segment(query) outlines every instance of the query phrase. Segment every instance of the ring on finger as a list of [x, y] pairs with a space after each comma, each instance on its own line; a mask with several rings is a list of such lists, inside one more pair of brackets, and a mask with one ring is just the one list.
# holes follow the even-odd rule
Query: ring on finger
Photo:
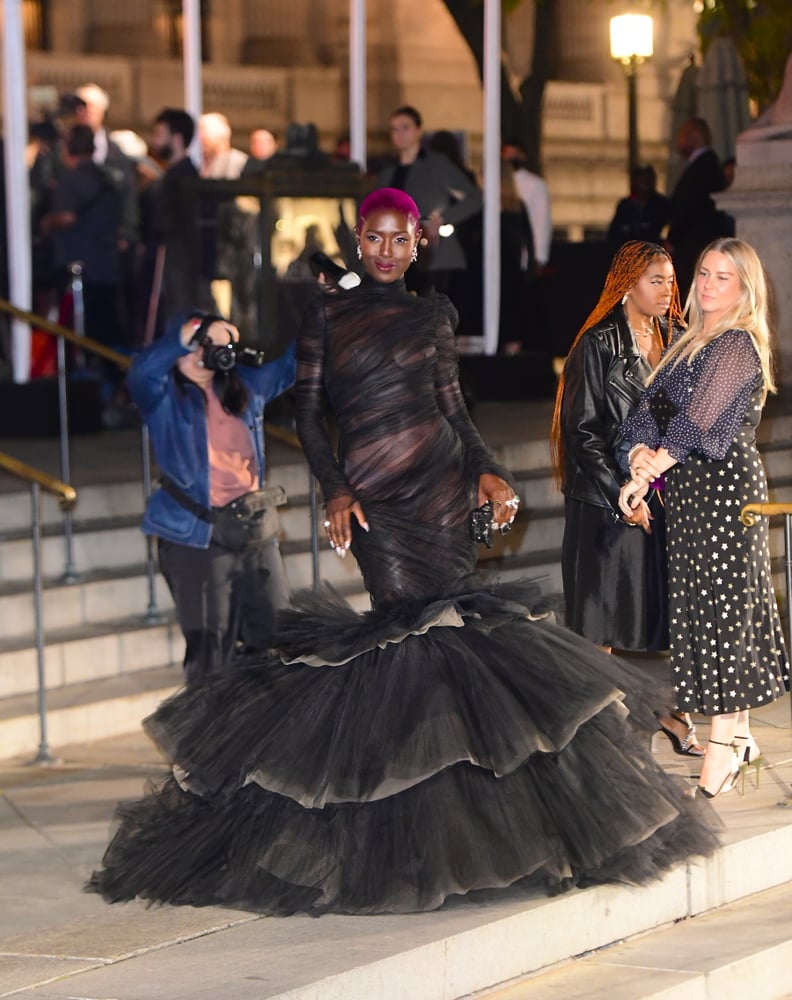
[[327, 529], [331, 526], [331, 522], [330, 520], [326, 520], [323, 522], [323, 526], [326, 530]]

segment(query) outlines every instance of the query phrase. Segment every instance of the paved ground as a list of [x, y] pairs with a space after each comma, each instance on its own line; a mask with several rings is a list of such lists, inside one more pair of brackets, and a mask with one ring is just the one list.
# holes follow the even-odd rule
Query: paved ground
[[[352, 966], [393, 959], [432, 940], [475, 931], [483, 922], [508, 918], [527, 906], [506, 896], [486, 908], [456, 904], [434, 914], [369, 918], [266, 919], [222, 909], [146, 908], [137, 902], [109, 908], [98, 897], [81, 892], [81, 886], [102, 855], [117, 800], [140, 795], [147, 780], [163, 774], [166, 766], [141, 732], [130, 736], [66, 748], [57, 766], [41, 768], [19, 760], [0, 763], [0, 997], [22, 994], [61, 1000], [78, 997], [111, 1000], [192, 1000], [197, 997], [237, 1000], [292, 995], [321, 976], [342, 976]], [[725, 823], [725, 842], [735, 845], [792, 825], [792, 728], [789, 697], [756, 713], [754, 730], [767, 760], [758, 790], [753, 773], [747, 779], [744, 796], [732, 792], [716, 802]], [[664, 766], [695, 781], [695, 761], [673, 755], [665, 738], [657, 737], [658, 758]], [[665, 681], [668, 667], [662, 657], [638, 657], [635, 661], [654, 679]], [[729, 949], [715, 920], [711, 932], [711, 948]], [[355, 1000], [374, 1000], [395, 995], [384, 984], [381, 991], [355, 995]], [[298, 993], [316, 1000], [353, 994], [324, 993]], [[392, 968], [391, 976], [408, 975], [408, 970]], [[641, 894], [634, 894], [636, 914], [641, 906]]]

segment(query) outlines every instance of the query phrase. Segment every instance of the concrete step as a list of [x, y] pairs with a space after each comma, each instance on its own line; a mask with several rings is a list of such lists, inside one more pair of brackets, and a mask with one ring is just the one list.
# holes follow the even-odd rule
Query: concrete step
[[[98, 570], [139, 563], [146, 559], [146, 542], [139, 528], [139, 518], [75, 524], [72, 539], [72, 554], [76, 574], [90, 574]], [[4, 583], [31, 581], [33, 576], [33, 553], [29, 522], [25, 534], [21, 536], [17, 533], [3, 539], [0, 545], [0, 578]], [[42, 538], [41, 549], [42, 573], [46, 578], [56, 580], [63, 576], [65, 568], [65, 551], [64, 538], [59, 525]]]
[[[0, 846], [15, 860], [6, 905], [0, 909], [0, 945], [12, 992], [56, 998], [103, 997], [132, 1000], [155, 995], [180, 1000], [202, 996], [246, 1000], [490, 1000], [671, 997], [680, 1000], [753, 1000], [789, 996], [792, 859], [791, 738], [787, 697], [754, 713], [755, 732], [768, 762], [758, 789], [719, 797], [714, 804], [724, 822], [722, 847], [712, 858], [679, 866], [647, 887], [608, 886], [577, 890], [552, 898], [509, 890], [452, 901], [432, 913], [275, 919], [215, 908], [146, 907], [141, 901], [112, 907], [78, 890], [106, 846], [109, 818], [118, 799], [139, 797], [146, 780], [163, 772], [147, 747], [135, 757], [92, 754], [90, 766], [75, 764], [87, 758], [64, 753], [64, 765], [51, 769], [5, 768]], [[664, 747], [659, 760], [665, 769], [687, 775], [692, 764]], [[511, 997], [505, 989], [529, 987]]]
[[[75, 520], [86, 521], [116, 517], [140, 517], [145, 505], [141, 478], [132, 478], [121, 482], [81, 486], [78, 491], [78, 499], [73, 515]], [[2, 513], [0, 513], [0, 532], [29, 528], [31, 513], [30, 490], [17, 490], [3, 495]], [[308, 466], [301, 456], [295, 455], [294, 461], [274, 465], [269, 469], [271, 483], [284, 486], [288, 495], [307, 495], [309, 487]], [[41, 521], [44, 526], [54, 526], [62, 523], [62, 513], [53, 497], [43, 492], [41, 503]], [[57, 476], [56, 470], [48, 470]], [[156, 469], [153, 477], [156, 484]]]
[[524, 978], [496, 990], [475, 993], [477, 1000], [586, 1000], [597, 998], [617, 1000], [688, 1000], [692, 997], [716, 1000], [738, 1000], [747, 996], [754, 1000], [778, 1000], [792, 996], [792, 895], [788, 883], [699, 915], [653, 933], [643, 934], [578, 957], [549, 971]]
[[[46, 689], [53, 694], [80, 684], [90, 684], [105, 678], [134, 675], [150, 669], [182, 663], [184, 652], [184, 642], [180, 629], [168, 618], [158, 624], [145, 625], [141, 615], [95, 625], [73, 627], [45, 634], [44, 672]], [[6, 716], [20, 706], [13, 699], [24, 698], [38, 690], [38, 660], [35, 645], [25, 639], [14, 642], [5, 639], [0, 645], [0, 713]]]
[[[66, 747], [90, 735], [91, 740], [138, 731], [141, 720], [182, 684], [182, 668], [160, 665], [154, 669], [132, 671], [102, 677], [92, 676], [88, 681], [70, 684], [47, 693], [46, 733], [50, 748]], [[23, 756], [33, 757], [42, 740], [37, 695], [26, 694], [0, 700], [0, 758]]]
[[[133, 565], [86, 575], [73, 585], [55, 581], [43, 589], [43, 619], [47, 634], [78, 626], [99, 624], [135, 614], [142, 615], [147, 606], [148, 592], [144, 566]], [[29, 581], [0, 585], [0, 634], [3, 642], [33, 637], [35, 632], [34, 605]], [[172, 600], [164, 580], [158, 573], [155, 578], [155, 593], [158, 611], [167, 612], [172, 608]]]

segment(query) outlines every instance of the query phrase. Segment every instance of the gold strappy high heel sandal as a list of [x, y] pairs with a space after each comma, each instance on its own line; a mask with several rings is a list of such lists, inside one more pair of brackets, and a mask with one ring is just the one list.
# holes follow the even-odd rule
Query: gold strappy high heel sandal
[[701, 785], [689, 790], [689, 797], [693, 797], [699, 792], [709, 800], [727, 792], [736, 787], [735, 781], [740, 774], [740, 765], [736, 751], [736, 746], [734, 742], [726, 743], [710, 739], [709, 744], [731, 748], [733, 752], [730, 756], [729, 769], [716, 789], [712, 790], [708, 789]]
[[753, 736], [749, 734], [745, 736], [734, 735], [734, 741], [742, 741], [736, 745], [741, 779], [742, 790], [744, 794], [746, 772], [751, 768], [755, 770], [755, 789], [759, 788], [761, 768], [765, 760]]

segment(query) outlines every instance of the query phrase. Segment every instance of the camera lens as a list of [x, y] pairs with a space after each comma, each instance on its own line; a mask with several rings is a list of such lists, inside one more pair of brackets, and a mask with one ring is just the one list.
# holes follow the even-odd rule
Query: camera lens
[[224, 345], [209, 344], [205, 347], [203, 360], [205, 368], [212, 370], [223, 372], [227, 372], [233, 369], [236, 363], [236, 355], [232, 344]]

